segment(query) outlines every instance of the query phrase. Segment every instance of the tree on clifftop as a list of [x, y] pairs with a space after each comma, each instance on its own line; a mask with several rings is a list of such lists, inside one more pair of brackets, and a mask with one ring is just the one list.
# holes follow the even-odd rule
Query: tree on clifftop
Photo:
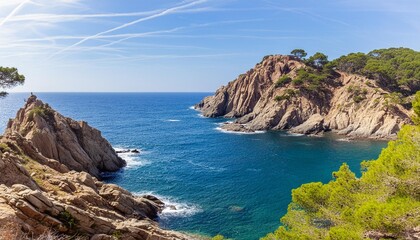
[[307, 56], [307, 52], [306, 54], [305, 50], [301, 49], [295, 49], [291, 51], [291, 54], [300, 59], [302, 59]]
[[322, 69], [324, 65], [328, 63], [328, 56], [325, 55], [325, 54], [318, 52], [317, 52], [307, 60], [307, 64], [313, 67], [318, 69]]
[[[0, 89], [6, 89], [11, 88], [24, 83], [25, 79], [24, 75], [19, 74], [17, 69], [15, 68], [4, 67], [0, 67]], [[0, 97], [5, 97], [8, 93], [4, 91], [0, 91]]]

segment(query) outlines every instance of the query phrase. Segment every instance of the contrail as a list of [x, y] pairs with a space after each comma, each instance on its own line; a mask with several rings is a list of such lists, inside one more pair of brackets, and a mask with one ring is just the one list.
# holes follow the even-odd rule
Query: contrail
[[87, 37], [74, 44], [63, 49], [57, 52], [50, 56], [50, 58], [51, 58], [81, 44], [91, 39], [94, 39], [105, 34], [106, 34], [122, 29], [141, 22], [160, 17], [177, 11], [188, 7], [203, 3], [207, 1], [208, 0], [200, 0], [192, 2], [191, 3], [180, 6], [167, 9], [161, 12], [147, 17], [141, 18], [136, 20], [119, 26]]
[[155, 10], [153, 11], [140, 12], [124, 13], [120, 13], [98, 14], [71, 14], [67, 15], [47, 14], [32, 14], [20, 15], [16, 17], [9, 21], [17, 22], [22, 21], [47, 21], [45, 22], [52, 21], [71, 21], [89, 18], [100, 18], [123, 17], [138, 17], [153, 14], [155, 14], [159, 12], [159, 10]]
[[[136, 34], [128, 35], [127, 37], [111, 42], [104, 45], [98, 46], [101, 47], [105, 47], [114, 45], [132, 38], [142, 37], [146, 37], [146, 36], [158, 34], [163, 33], [171, 33], [177, 31], [181, 29], [183, 29], [186, 27], [179, 27], [170, 30], [166, 30], [150, 32]], [[95, 47], [91, 48], [93, 49], [97, 48]]]
[[24, 5], [30, 1], [31, 0], [26, 0], [21, 3], [14, 9], [13, 10], [10, 14], [0, 21], [0, 26], [1, 26], [5, 23], [19, 11]]

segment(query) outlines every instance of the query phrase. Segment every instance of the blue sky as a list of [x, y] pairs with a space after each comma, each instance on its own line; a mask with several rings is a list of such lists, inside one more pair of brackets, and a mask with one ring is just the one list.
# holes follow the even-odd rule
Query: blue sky
[[212, 91], [251, 68], [267, 54], [288, 54], [293, 48], [304, 48], [310, 55], [320, 50], [332, 59], [351, 52], [367, 52], [373, 49], [404, 46], [420, 51], [420, 0], [296, 0], [292, 1], [272, 0], [133, 0], [0, 0], [0, 66], [16, 66], [27, 78], [26, 84], [12, 91], [107, 92], [148, 92], [152, 91], [169, 92]]

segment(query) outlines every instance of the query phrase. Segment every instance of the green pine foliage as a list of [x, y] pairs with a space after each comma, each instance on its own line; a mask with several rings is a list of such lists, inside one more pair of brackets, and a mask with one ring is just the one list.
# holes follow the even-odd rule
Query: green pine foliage
[[302, 49], [295, 49], [291, 51], [291, 54], [296, 57], [300, 59], [304, 59], [307, 55], [307, 53]]
[[375, 80], [380, 86], [389, 90], [403, 93], [405, 95], [411, 95], [420, 89], [420, 53], [411, 49], [405, 48], [391, 48], [385, 49], [373, 50], [367, 54], [361, 53], [352, 53], [334, 60], [327, 64], [341, 71], [359, 74]]
[[414, 119], [417, 125], [411, 126], [404, 126], [399, 133], [397, 140], [389, 142], [388, 147], [384, 149], [377, 160], [362, 162], [362, 177], [357, 178], [347, 165], [343, 164], [338, 171], [333, 173], [333, 180], [326, 184], [318, 182], [306, 184], [292, 191], [292, 202], [289, 206], [287, 214], [281, 218], [282, 225], [276, 231], [265, 236], [262, 240], [283, 239], [365, 239], [369, 236], [382, 236], [378, 238], [405, 239], [408, 233], [420, 225], [420, 121], [420, 92], [418, 92], [413, 103], [415, 115]]
[[308, 90], [306, 91], [312, 92], [319, 91], [323, 89], [323, 84], [333, 77], [332, 73], [327, 69], [325, 70], [314, 69], [314, 68], [309, 67], [307, 68], [302, 68], [297, 71], [297, 76], [292, 80], [292, 84], [297, 87], [298, 87], [303, 90]]
[[[18, 70], [15, 68], [5, 67], [1, 67], [0, 65], [0, 89], [6, 89], [11, 88], [24, 83], [25, 79], [24, 75], [19, 74]], [[8, 93], [4, 91], [0, 91], [0, 97], [5, 97]]]
[[[405, 48], [390, 48], [374, 50], [366, 54], [358, 52], [346, 55], [332, 61], [328, 61], [328, 55], [318, 52], [304, 61], [303, 57], [307, 55], [303, 49], [296, 49], [291, 52], [300, 59], [308, 66], [304, 69], [298, 70], [297, 76], [291, 81], [294, 85], [311, 92], [322, 91], [324, 83], [337, 76], [336, 70], [343, 72], [362, 75], [374, 80], [382, 88], [388, 91], [400, 93], [405, 97], [410, 96], [420, 90], [420, 53], [411, 49]], [[281, 87], [290, 82], [287, 76], [276, 82], [276, 87]], [[363, 101], [363, 96], [356, 96], [354, 101]]]

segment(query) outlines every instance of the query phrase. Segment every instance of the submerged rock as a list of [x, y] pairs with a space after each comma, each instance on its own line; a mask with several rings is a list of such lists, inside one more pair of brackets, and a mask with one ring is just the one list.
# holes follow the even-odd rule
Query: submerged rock
[[230, 207], [229, 205], [229, 210], [232, 212], [241, 212], [245, 209], [243, 207], [235, 205], [231, 205]]
[[133, 153], [140, 153], [140, 151], [136, 149], [134, 149], [129, 152]]

